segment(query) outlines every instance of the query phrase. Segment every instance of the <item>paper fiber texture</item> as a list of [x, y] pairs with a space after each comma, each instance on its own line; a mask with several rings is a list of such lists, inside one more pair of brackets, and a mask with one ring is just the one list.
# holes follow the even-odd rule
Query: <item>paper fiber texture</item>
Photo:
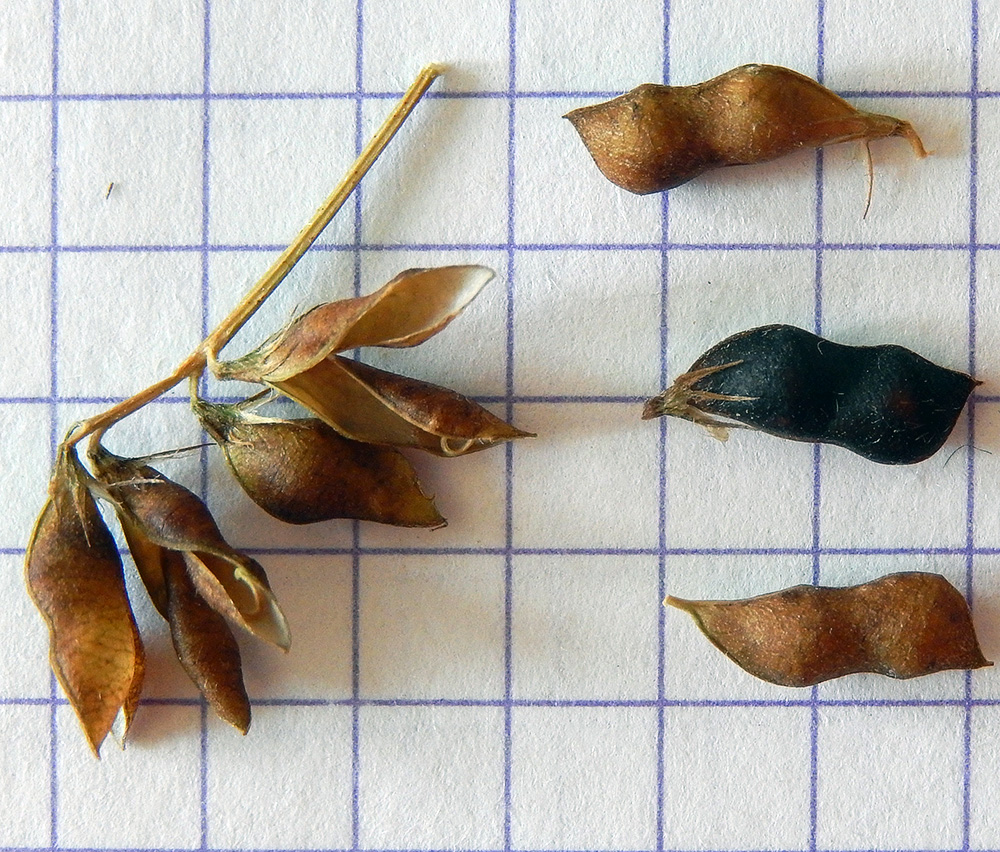
[[[682, 612], [662, 610], [662, 597], [745, 597], [801, 583], [852, 584], [903, 569], [941, 572], [970, 598], [986, 656], [1000, 655], [1000, 299], [1000, 5], [996, 1], [722, 0], [359, 1], [30, 0], [5, 7], [0, 40], [0, 338], [0, 637], [0, 848], [619, 850], [997, 849], [999, 675], [991, 669], [902, 682], [860, 675], [801, 691], [756, 682], [711, 647]], [[487, 264], [498, 277], [452, 326], [420, 349], [362, 353], [372, 363], [467, 393], [539, 437], [465, 458], [414, 460], [450, 526], [435, 532], [337, 522], [292, 529], [268, 518], [236, 489], [215, 449], [163, 463], [163, 471], [205, 495], [228, 539], [264, 563], [292, 626], [290, 655], [242, 642], [254, 722], [246, 739], [209, 717], [175, 662], [163, 623], [130, 579], [150, 661], [147, 687], [129, 748], [92, 759], [72, 713], [48, 672], [46, 631], [22, 588], [23, 549], [44, 496], [53, 447], [68, 427], [165, 375], [219, 321], [305, 222], [424, 63], [450, 65], [354, 198], [229, 351], [244, 352], [315, 302], [374, 290], [404, 268], [451, 263]], [[939, 454], [912, 468], [879, 467], [846, 452], [736, 431], [724, 445], [689, 422], [640, 421], [641, 405], [717, 341], [740, 330], [780, 321], [850, 344], [897, 343], [983, 380], [968, 415]], [[857, 143], [706, 175], [663, 196], [633, 197], [603, 179], [563, 114], [645, 82], [695, 83], [748, 61], [781, 64], [820, 79], [861, 107], [911, 120], [933, 156], [919, 162], [901, 139], [873, 143], [875, 185], [867, 218], [865, 150]], [[138, 455], [202, 441], [181, 387], [107, 435], [109, 450]], [[207, 383], [215, 399], [247, 390]]]

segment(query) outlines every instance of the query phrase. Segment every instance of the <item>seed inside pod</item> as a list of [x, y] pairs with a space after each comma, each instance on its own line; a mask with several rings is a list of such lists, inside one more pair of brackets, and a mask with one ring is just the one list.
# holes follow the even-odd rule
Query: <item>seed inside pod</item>
[[852, 347], [831, 342], [799, 328], [773, 324], [736, 334], [709, 349], [666, 391], [645, 402], [643, 420], [669, 414], [701, 424], [724, 441], [729, 427], [739, 425], [789, 439], [839, 445], [881, 464], [910, 464], [926, 459], [943, 446], [977, 381], [966, 374], [941, 367], [898, 345]]
[[689, 601], [668, 596], [664, 603], [688, 612], [712, 643], [741, 667], [758, 678], [780, 685], [804, 687], [853, 673], [870, 672], [897, 678], [910, 678], [950, 669], [972, 669], [993, 665], [982, 656], [967, 604], [959, 592], [940, 575], [918, 572], [892, 574], [862, 585], [842, 588], [799, 586], [745, 600], [731, 601]]
[[766, 162], [803, 148], [813, 148], [853, 140], [871, 140], [896, 136], [907, 139], [919, 157], [927, 156], [917, 132], [908, 122], [892, 117], [858, 110], [819, 83], [790, 69], [756, 63], [737, 68], [692, 87], [645, 84], [611, 101], [574, 110], [566, 116], [576, 128], [598, 167], [610, 181], [632, 192], [642, 195], [674, 188], [709, 170], [727, 166]]
[[268, 513], [287, 523], [302, 524], [337, 518], [358, 519], [409, 527], [439, 527], [445, 524], [434, 503], [420, 488], [415, 471], [402, 454], [391, 448], [347, 440], [320, 419], [279, 420], [257, 416], [232, 405], [218, 405], [197, 399], [193, 408], [206, 430], [223, 449], [229, 466], [248, 495]]

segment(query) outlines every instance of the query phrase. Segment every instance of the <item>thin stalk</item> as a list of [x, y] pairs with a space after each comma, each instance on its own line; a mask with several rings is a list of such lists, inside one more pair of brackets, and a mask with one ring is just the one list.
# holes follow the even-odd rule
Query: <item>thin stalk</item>
[[66, 446], [72, 446], [94, 432], [96, 441], [113, 424], [136, 411], [187, 379], [196, 380], [204, 371], [207, 365], [265, 302], [327, 226], [389, 143], [433, 82], [443, 71], [442, 66], [431, 65], [424, 68], [331, 194], [289, 246], [229, 314], [171, 374], [102, 413], [74, 425], [65, 439]]

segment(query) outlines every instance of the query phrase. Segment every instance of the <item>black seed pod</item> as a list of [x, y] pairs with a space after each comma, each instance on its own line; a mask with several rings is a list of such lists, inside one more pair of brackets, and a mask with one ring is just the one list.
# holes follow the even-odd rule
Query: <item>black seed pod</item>
[[724, 441], [729, 423], [712, 418], [721, 416], [746, 427], [789, 439], [839, 445], [881, 464], [907, 464], [922, 461], [937, 451], [948, 437], [973, 388], [980, 383], [966, 374], [941, 367], [898, 345], [854, 347], [833, 343], [804, 330], [786, 325], [770, 325], [735, 334], [708, 350], [667, 391], [647, 401], [643, 413], [644, 420], [667, 414], [698, 422]]

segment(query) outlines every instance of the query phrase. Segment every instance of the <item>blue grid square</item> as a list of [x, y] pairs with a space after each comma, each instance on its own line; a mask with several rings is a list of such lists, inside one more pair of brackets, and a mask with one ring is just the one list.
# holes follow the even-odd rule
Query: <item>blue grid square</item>
[[[515, 385], [520, 395], [646, 396], [655, 394], [659, 380], [662, 285], [661, 279], [662, 259], [659, 251], [542, 251], [520, 253], [517, 264], [519, 286], [515, 298], [533, 306], [530, 311], [516, 312], [514, 321], [515, 359]], [[604, 317], [599, 326], [592, 322], [594, 316]], [[589, 329], [585, 335], [575, 331], [580, 327]]]
[[981, 90], [1000, 90], [1000, 6], [994, 3], [977, 3], [975, 7], [978, 14], [978, 28], [976, 32], [978, 51], [978, 85]]
[[511, 740], [512, 746], [511, 835], [513, 848], [544, 850], [582, 849], [595, 850], [651, 850], [656, 848], [657, 713], [650, 707], [517, 707], [513, 712]]
[[976, 670], [971, 673], [971, 695], [976, 700], [1000, 704], [1000, 680], [997, 676], [996, 666], [1000, 664], [1000, 570], [1000, 555], [992, 553], [974, 555], [972, 559], [972, 575], [971, 604], [974, 627], [984, 656], [994, 663], [994, 667]]
[[52, 23], [53, 3], [49, 0], [25, 0], [6, 8], [4, 26], [0, 34], [0, 95], [42, 95], [52, 92]]
[[46, 848], [50, 845], [51, 813], [50, 776], [40, 768], [49, 766], [51, 753], [50, 746], [50, 708], [47, 704], [33, 705], [0, 705], [0, 728], [8, 733], [4, 747], [0, 752], [0, 774], [6, 780], [0, 787], [0, 807], [5, 818], [0, 822], [0, 845], [9, 848]]
[[[95, 760], [85, 740], [74, 712], [65, 704], [58, 709], [56, 754], [59, 783], [56, 819], [58, 843], [67, 847], [110, 848], [193, 849], [200, 844], [199, 739], [189, 735], [198, 725], [198, 707], [142, 705], [130, 730], [128, 750], [121, 751], [110, 736], [102, 748], [100, 761]], [[138, 775], [134, 767], [141, 760], [144, 772]]]
[[[430, 4], [413, 0], [403, 0], [392, 4], [369, 4], [364, 9], [364, 72], [365, 88], [370, 91], [403, 91], [418, 71], [417, 62], [434, 62], [446, 65], [446, 73], [434, 89], [441, 91], [507, 91], [508, 85], [510, 11], [508, 4], [499, 2], [478, 4], [474, 11], [462, 0], [437, 0]], [[448, 21], [446, 26], [440, 26], [440, 21]]]
[[[212, 242], [230, 246], [276, 244], [282, 249], [302, 228], [340, 180], [355, 158], [355, 110], [352, 102], [345, 99], [270, 99], [217, 101], [211, 109], [209, 165], [211, 186], [208, 212]], [[319, 243], [350, 242], [353, 238], [353, 223], [347, 207], [320, 238]]]
[[[914, 571], [927, 572], [943, 576], [964, 596], [966, 592], [967, 578], [966, 559], [964, 555], [947, 555], [927, 553], [909, 554], [825, 554], [820, 558], [819, 585], [841, 587], [866, 583], [893, 573]], [[907, 701], [962, 701], [965, 696], [966, 673], [962, 671], [944, 671], [928, 676], [902, 680], [895, 679], [876, 674], [859, 674], [828, 681], [819, 685], [817, 695], [823, 701], [867, 702], [882, 701], [892, 702]]]
[[[670, 82], [675, 85], [689, 85], [701, 82], [743, 64], [764, 63], [789, 67], [811, 76], [815, 75], [818, 13], [815, 0], [753, 0], [735, 6], [726, 0], [670, 0]], [[767, 22], [765, 26], [747, 27], [747, 19]]]
[[52, 112], [50, 104], [45, 102], [15, 102], [0, 102], [0, 132], [4, 141], [4, 158], [17, 165], [17, 178], [5, 182], [0, 193], [0, 206], [6, 211], [0, 222], [0, 244], [10, 246], [40, 246], [49, 244], [53, 238], [51, 214], [51, 173], [52, 165], [51, 128]]
[[378, 706], [361, 708], [359, 754], [359, 846], [364, 849], [440, 850], [445, 849], [498, 849], [503, 847], [503, 713], [499, 708], [439, 706]]
[[60, 110], [59, 154], [59, 240], [66, 245], [201, 245], [202, 195], [202, 105], [187, 101], [145, 101], [140, 103], [117, 101], [86, 101], [65, 103]]
[[[363, 241], [368, 245], [414, 244], [435, 246], [445, 244], [506, 245], [508, 234], [508, 104], [502, 100], [458, 97], [426, 100], [372, 170], [363, 187]], [[362, 136], [368, 139], [389, 113], [391, 102], [378, 100], [364, 103]]]
[[516, 102], [514, 151], [516, 209], [514, 224], [516, 240], [521, 245], [584, 245], [588, 243], [637, 245], [660, 243], [662, 235], [662, 204], [659, 196], [637, 196], [613, 184], [599, 171], [575, 129], [563, 116], [571, 110], [595, 102], [594, 98], [556, 98], [522, 99]]
[[823, 239], [828, 243], [899, 244], [963, 244], [969, 239], [970, 107], [965, 99], [850, 99], [857, 108], [890, 115], [910, 121], [933, 156], [918, 160], [907, 141], [901, 139], [881, 140], [870, 143], [874, 175], [870, 210], [864, 216], [868, 178], [864, 145], [860, 142], [832, 146], [824, 152]]
[[[59, 363], [58, 390], [64, 396], [128, 397], [170, 372], [201, 340], [201, 280], [200, 257], [195, 254], [167, 252], [128, 252], [124, 253], [76, 253], [63, 255], [60, 260], [57, 353]], [[186, 395], [186, 388], [170, 392], [174, 395]]]
[[365, 698], [394, 699], [499, 700], [504, 690], [503, 638], [504, 634], [504, 563], [502, 557], [445, 554], [431, 555], [361, 556], [360, 621], [360, 692]]
[[[659, 597], [658, 559], [652, 556], [560, 556], [515, 556], [513, 568], [512, 643], [513, 692], [519, 700], [653, 700], [657, 694]], [[561, 570], [553, 571], [555, 558]]]
[[[1000, 397], [1000, 253], [991, 250], [976, 252], [976, 266], [975, 353], [975, 377], [983, 382], [975, 391], [977, 397]], [[976, 408], [977, 423], [976, 428], [978, 442], [983, 424], [979, 422], [980, 412], [987, 417], [992, 417], [992, 408], [979, 402]]]
[[1000, 708], [992, 705], [972, 708], [970, 722], [970, 745], [969, 792], [970, 801], [969, 824], [969, 848], [975, 850], [996, 849], [1000, 844], [1000, 814], [994, 806], [999, 791], [1000, 775], [1000, 754], [995, 747], [996, 728], [1000, 720]]
[[[665, 610], [664, 665], [664, 694], [668, 701], [715, 702], [737, 701], [758, 702], [807, 701], [810, 692], [773, 685], [757, 678], [742, 669], [712, 644], [688, 614], [669, 605]], [[740, 600], [812, 582], [812, 560], [810, 556], [794, 554], [750, 554], [714, 553], [713, 554], [667, 555], [665, 575], [666, 594], [689, 600]]]
[[0, 518], [0, 547], [19, 548], [25, 546], [47, 495], [52, 450], [50, 442], [50, 413], [47, 406], [33, 405], [22, 407], [4, 403], [0, 408], [0, 464], [5, 472], [4, 479], [8, 488], [16, 487], [18, 493], [32, 496], [27, 500], [10, 500]]
[[543, 0], [518, 0], [516, 8], [517, 86], [520, 91], [623, 91], [643, 82], [659, 81], [662, 77], [664, 45], [664, 5], [662, 0], [641, 0], [627, 5], [554, 3]]
[[[352, 836], [351, 775], [352, 711], [347, 706], [255, 706], [252, 728], [246, 739], [217, 719], [210, 723], [207, 757], [207, 843], [210, 848], [243, 849], [350, 849]], [[246, 771], [232, 772], [233, 766], [243, 766]], [[197, 782], [191, 782], [191, 788], [197, 792]]]
[[204, 28], [205, 13], [202, 4], [184, 0], [135, 0], [128, 4], [119, 6], [85, 3], [67, 3], [59, 5], [59, 79], [62, 92], [97, 94], [192, 93], [202, 91], [205, 47]]
[[43, 619], [26, 592], [24, 583], [23, 558], [19, 555], [0, 555], [0, 594], [5, 602], [0, 618], [0, 630], [6, 638], [8, 653], [6, 667], [0, 675], [0, 700], [37, 699], [48, 699], [50, 692], [50, 673], [48, 663], [49, 634]]
[[[350, 697], [352, 689], [352, 572], [350, 556], [317, 553], [293, 554], [276, 555], [262, 554], [257, 557], [268, 573], [269, 582], [288, 621], [292, 637], [292, 650], [286, 655], [270, 645], [241, 633], [245, 683], [252, 702], [263, 700], [290, 701], [342, 701]], [[317, 580], [324, 591], [317, 595]]]
[[665, 424], [666, 442], [666, 545], [671, 548], [803, 548], [811, 545], [814, 508], [813, 450], [811, 446], [745, 430], [732, 429], [725, 444], [716, 439], [701, 427], [684, 421], [673, 420]]
[[995, 403], [977, 403], [975, 407], [974, 474], [973, 484], [974, 488], [972, 524], [973, 545], [983, 548], [1000, 548], [1000, 531], [996, 527], [995, 519], [1000, 511], [1000, 495], [996, 488], [996, 471], [990, 454], [1000, 438], [1000, 407]]
[[512, 486], [513, 542], [516, 547], [539, 548], [594, 548], [598, 549], [655, 548], [659, 540], [658, 465], [659, 430], [639, 418], [639, 405], [560, 402], [514, 406], [515, 420], [521, 427], [538, 433], [538, 438], [516, 442], [513, 450], [515, 469]]
[[1000, 100], [989, 98], [978, 103], [977, 162], [976, 182], [977, 186], [977, 237], [979, 242], [995, 245], [1000, 243]]
[[817, 786], [816, 847], [828, 849], [958, 849], [962, 844], [963, 821], [964, 709], [960, 707], [821, 707], [817, 737]]
[[[971, 49], [971, 5], [963, 0], [903, 0], [874, 7], [863, 0], [827, 0], [824, 4], [824, 29], [823, 52], [826, 72], [825, 83], [839, 91], [846, 89], [858, 91], [914, 90], [919, 91], [966, 91], [970, 85]], [[914, 20], [927, 22], [925, 26], [913, 27]], [[916, 88], [911, 83], [915, 80], [920, 81]]]
[[664, 712], [664, 847], [669, 849], [720, 850], [808, 849], [810, 830], [810, 740], [811, 715], [808, 707], [667, 707]]
[[211, 85], [215, 92], [301, 92], [306, 93], [349, 92], [355, 90], [357, 38], [359, 26], [359, 6], [350, 0], [317, 3], [313, 0], [284, 0], [280, 2], [262, 3], [251, 0], [227, 0], [211, 4]]
[[44, 254], [0, 253], [0, 280], [6, 282], [7, 294], [0, 301], [0, 363], [4, 366], [0, 376], [0, 397], [47, 397], [51, 390], [51, 259]]

